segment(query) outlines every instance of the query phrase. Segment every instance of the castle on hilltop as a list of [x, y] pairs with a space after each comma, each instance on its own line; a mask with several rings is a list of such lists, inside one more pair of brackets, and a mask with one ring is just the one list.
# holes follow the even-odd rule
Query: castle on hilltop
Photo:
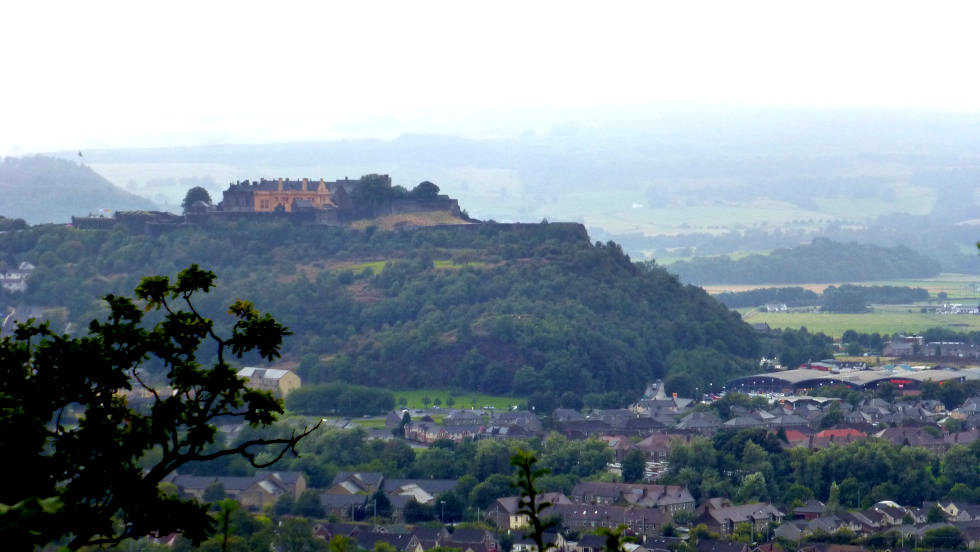
[[[350, 208], [352, 204], [349, 194], [362, 183], [362, 179], [354, 180], [346, 179], [326, 183], [322, 178], [317, 182], [308, 179], [292, 180], [280, 178], [276, 180], [268, 180], [264, 179], [254, 182], [248, 180], [232, 183], [223, 193], [223, 199], [218, 206], [218, 211], [239, 212], [290, 212], [313, 209], [325, 209]], [[389, 175], [378, 175], [373, 178], [384, 178], [389, 186], [391, 181]]]
[[[124, 224], [130, 231], [155, 233], [174, 229], [184, 225], [205, 225], [217, 220], [279, 220], [300, 224], [347, 226], [359, 220], [395, 215], [430, 212], [443, 212], [461, 224], [476, 222], [461, 211], [457, 200], [439, 192], [439, 187], [428, 181], [420, 183], [412, 191], [392, 184], [391, 176], [384, 174], [369, 174], [354, 180], [347, 178], [334, 181], [304, 179], [294, 180], [281, 178], [237, 181], [229, 184], [217, 206], [200, 199], [184, 206], [184, 216], [163, 212], [115, 212], [112, 217], [96, 216], [72, 217], [72, 226], [88, 229], [110, 229], [118, 224]], [[400, 221], [392, 224], [397, 228], [411, 228], [414, 222]]]

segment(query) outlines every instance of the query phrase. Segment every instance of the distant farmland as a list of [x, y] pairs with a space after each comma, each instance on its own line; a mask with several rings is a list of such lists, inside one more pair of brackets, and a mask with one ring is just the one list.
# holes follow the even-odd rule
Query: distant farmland
[[800, 284], [718, 284], [701, 286], [710, 294], [718, 294], [726, 291], [737, 292], [774, 287], [801, 287], [819, 293], [829, 286], [838, 286], [843, 284], [864, 285], [921, 287], [927, 290], [933, 298], [940, 292], [946, 292], [950, 300], [967, 300], [976, 301], [980, 300], [980, 276], [974, 275], [950, 273], [944, 273], [933, 278], [890, 280], [855, 282], [810, 283]]
[[839, 338], [849, 329], [864, 333], [873, 333], [920, 332], [933, 327], [943, 327], [958, 331], [980, 331], [980, 316], [972, 315], [943, 315], [919, 312], [919, 306], [872, 305], [873, 313], [849, 314], [814, 312], [762, 312], [757, 309], [739, 309], [746, 322], [755, 323], [766, 322], [773, 328], [796, 328], [805, 327], [812, 332], [820, 332]]
[[[947, 302], [975, 304], [980, 300], [980, 276], [945, 273], [934, 278], [861, 282], [845, 282], [804, 284], [796, 286], [820, 293], [828, 286], [845, 284], [920, 287], [929, 291], [931, 302], [908, 305], [872, 305], [873, 312], [857, 314], [810, 312], [762, 312], [757, 308], [739, 309], [745, 321], [753, 323], [766, 322], [773, 328], [797, 328], [804, 327], [813, 332], [821, 332], [838, 338], [848, 329], [864, 333], [920, 332], [929, 328], [942, 327], [957, 331], [980, 331], [980, 316], [968, 315], [949, 315], [921, 312], [922, 307], [933, 307], [942, 302], [935, 296], [942, 291], [947, 294]], [[712, 285], [702, 287], [713, 294], [729, 291], [735, 292], [770, 287], [790, 287], [766, 285]]]

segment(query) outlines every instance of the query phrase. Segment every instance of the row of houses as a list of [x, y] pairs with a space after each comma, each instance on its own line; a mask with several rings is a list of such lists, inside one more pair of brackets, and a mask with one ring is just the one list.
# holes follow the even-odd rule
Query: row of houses
[[[980, 544], [980, 505], [959, 503], [952, 501], [928, 502], [919, 507], [906, 507], [891, 501], [883, 501], [863, 510], [831, 513], [827, 512], [824, 503], [811, 499], [804, 505], [793, 510], [793, 519], [787, 520], [776, 528], [773, 536], [791, 542], [798, 542], [814, 534], [831, 534], [845, 530], [862, 536], [891, 531], [897, 531], [905, 541], [912, 543], [923, 538], [928, 530], [946, 526], [953, 526], [961, 533], [968, 547], [973, 548]], [[945, 519], [930, 523], [928, 514], [935, 504], [943, 514]]]

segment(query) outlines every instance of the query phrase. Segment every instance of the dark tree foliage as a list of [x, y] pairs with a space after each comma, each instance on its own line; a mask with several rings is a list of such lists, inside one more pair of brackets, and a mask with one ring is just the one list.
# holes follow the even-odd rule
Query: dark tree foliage
[[787, 502], [802, 501], [812, 496], [829, 504], [836, 503], [845, 508], [866, 508], [880, 500], [893, 500], [901, 504], [918, 504], [952, 495], [971, 496], [980, 486], [977, 468], [980, 451], [980, 442], [968, 446], [956, 445], [942, 458], [923, 448], [897, 445], [875, 438], [819, 450], [797, 448], [783, 449], [777, 437], [762, 430], [728, 431], [718, 432], [712, 439], [697, 437], [672, 449], [669, 470], [660, 482], [687, 485], [695, 496], [735, 496], [748, 475], [762, 473], [769, 496], [784, 498]]
[[641, 451], [634, 449], [627, 454], [622, 463], [622, 476], [624, 481], [629, 482], [636, 482], [643, 479], [645, 467], [645, 457]]
[[670, 265], [669, 270], [686, 282], [700, 284], [787, 284], [811, 282], [861, 281], [936, 276], [940, 271], [939, 263], [904, 246], [884, 247], [853, 242], [841, 243], [824, 238], [815, 238], [812, 243], [787, 249], [778, 249], [767, 255], [750, 255], [734, 261], [727, 256], [715, 257], [701, 257], [688, 261], [680, 261]]
[[390, 391], [362, 386], [339, 383], [329, 383], [307, 386], [297, 389], [290, 393], [286, 400], [286, 405], [290, 411], [303, 414], [322, 415], [359, 416], [369, 414], [373, 415], [382, 414], [393, 409], [395, 405], [394, 395]]
[[[236, 417], [255, 427], [270, 425], [283, 410], [282, 403], [269, 393], [248, 389], [227, 361], [253, 351], [268, 361], [278, 357], [283, 337], [291, 332], [267, 314], [262, 315], [247, 301], [238, 300], [228, 309], [234, 320], [229, 338], [217, 335], [213, 321], [201, 315], [193, 302], [214, 287], [215, 274], [193, 265], [181, 272], [174, 284], [164, 276], [146, 277], [135, 290], [136, 300], [113, 295], [105, 296], [110, 311], [105, 321], [93, 320], [85, 337], [54, 334], [47, 324], [24, 324], [0, 342], [0, 450], [5, 473], [18, 474], [0, 488], [0, 536], [7, 545], [25, 549], [63, 538], [73, 550], [89, 544], [114, 543], [159, 531], [163, 534], [179, 532], [198, 542], [215, 527], [205, 505], [167, 495], [157, 487], [166, 476], [189, 462], [242, 455], [258, 466], [270, 465], [292, 450], [312, 429], [286, 438], [249, 440], [229, 449], [215, 448], [215, 417]], [[163, 365], [166, 382], [160, 386], [148, 384], [143, 365], [151, 357]], [[201, 365], [197, 351], [205, 343], [218, 359], [209, 368]], [[134, 409], [127, 397], [133, 392], [151, 395], [149, 406]], [[150, 329], [143, 326], [144, 311], [162, 310], [163, 315]], [[274, 445], [273, 460], [259, 464], [255, 456], [268, 445]], [[141, 464], [149, 451], [155, 452], [149, 465]]]
[[714, 297], [730, 308], [740, 308], [761, 306], [770, 303], [786, 304], [789, 308], [819, 304], [820, 297], [817, 293], [800, 287], [781, 287], [779, 288], [763, 288], [738, 292], [723, 292]]
[[833, 338], [822, 333], [811, 333], [804, 327], [798, 330], [786, 329], [775, 331], [760, 338], [762, 354], [767, 357], [776, 358], [783, 367], [790, 368], [795, 368], [801, 364], [833, 357]]
[[20, 218], [8, 218], [0, 215], [0, 231], [23, 230], [27, 228], [27, 224], [25, 220]]
[[835, 312], [863, 312], [868, 304], [903, 304], [929, 300], [929, 292], [922, 288], [914, 288], [906, 286], [860, 286], [846, 284], [839, 286], [829, 286], [820, 294], [798, 287], [764, 288], [738, 292], [723, 292], [714, 297], [730, 308], [754, 307], [772, 303], [785, 304], [789, 307], [810, 306], [821, 306], [823, 310]]
[[410, 197], [423, 200], [430, 199], [435, 199], [439, 194], [440, 188], [431, 182], [427, 181], [423, 181], [410, 191]]
[[196, 185], [188, 190], [182, 202], [182, 210], [186, 213], [192, 205], [199, 201], [203, 202], [210, 205], [212, 202], [209, 192], [204, 188]]

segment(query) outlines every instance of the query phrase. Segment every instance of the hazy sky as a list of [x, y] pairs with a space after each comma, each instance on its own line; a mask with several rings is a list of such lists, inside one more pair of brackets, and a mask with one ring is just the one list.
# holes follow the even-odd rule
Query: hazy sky
[[433, 130], [464, 133], [477, 121], [516, 120], [542, 110], [571, 112], [584, 106], [684, 104], [908, 107], [957, 111], [980, 111], [980, 78], [975, 57], [980, 50], [977, 2], [689, 2], [531, 2], [270, 2], [259, 2], [65, 2], [15, 1], [0, 7], [0, 156], [40, 150], [309, 139], [388, 134], [403, 130]]

